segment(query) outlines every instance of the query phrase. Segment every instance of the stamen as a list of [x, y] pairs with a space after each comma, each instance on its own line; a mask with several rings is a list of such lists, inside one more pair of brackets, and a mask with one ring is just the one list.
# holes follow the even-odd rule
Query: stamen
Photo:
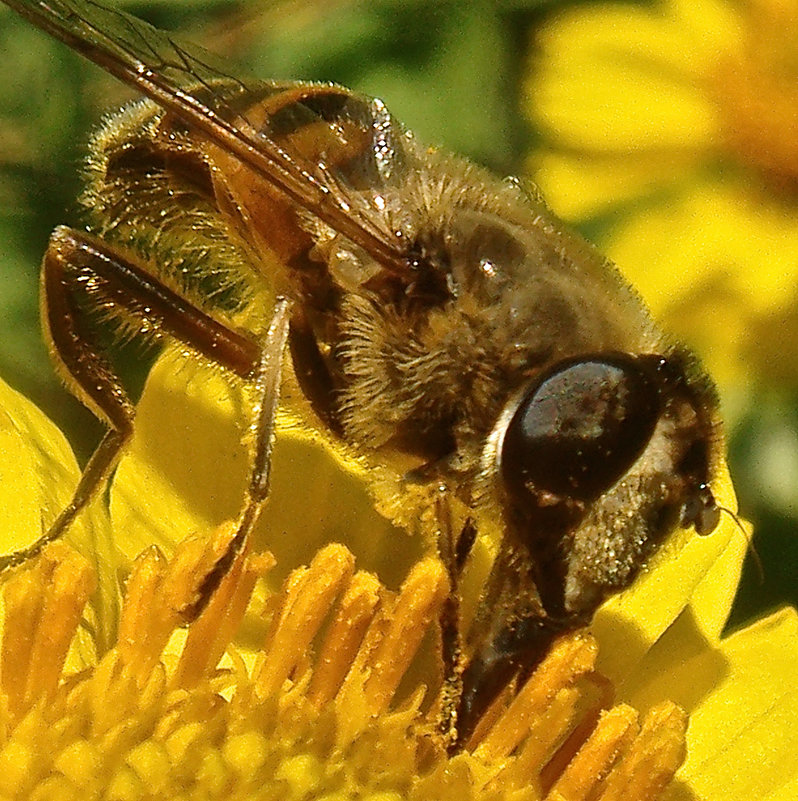
[[[637, 712], [623, 705], [607, 709], [611, 694], [593, 672], [597, 646], [584, 632], [563, 636], [518, 692], [511, 688], [493, 706], [469, 748], [451, 756], [440, 729], [441, 704], [425, 699], [430, 687], [441, 693], [440, 663], [420, 647], [425, 639], [439, 646], [438, 618], [450, 590], [445, 569], [437, 559], [424, 559], [413, 568], [398, 593], [388, 592], [373, 575], [354, 571], [354, 556], [340, 544], [324, 547], [308, 566], [292, 571], [271, 605], [274, 615], [252, 679], [230, 644], [258, 577], [273, 565], [272, 556], [240, 553], [184, 639], [174, 635], [208, 571], [226, 551], [236, 527], [223, 525], [209, 541], [194, 539], [181, 544], [170, 562], [152, 548], [136, 561], [127, 586], [118, 645], [93, 668], [69, 679], [60, 675], [66, 651], [94, 582], [88, 564], [61, 542], [51, 547], [35, 565], [13, 577], [5, 589], [7, 615], [0, 665], [0, 681], [7, 703], [0, 711], [0, 795], [17, 798], [166, 797], [246, 798], [267, 785], [286, 799], [314, 797], [402, 797], [471, 800], [514, 796], [564, 801], [652, 801], [661, 796], [684, 758], [686, 716], [669, 702], [651, 710], [638, 731]], [[225, 650], [234, 668], [216, 668]]]
[[599, 801], [627, 801], [631, 799], [655, 799], [664, 790], [686, 757], [685, 738], [688, 718], [680, 708], [669, 702], [664, 702], [649, 711], [635, 740], [623, 756], [618, 766], [607, 779]]
[[[448, 590], [448, 583], [444, 567], [437, 559], [424, 559], [413, 568], [396, 598], [385, 597], [379, 613], [370, 627], [336, 698], [339, 709], [346, 710], [347, 728], [344, 738], [351, 738], [376, 715], [386, 711], [400, 682], [413, 660], [423, 638], [435, 620]], [[419, 704], [425, 688], [420, 687], [418, 696], [411, 700], [411, 704]]]
[[380, 602], [381, 585], [375, 576], [359, 571], [353, 578], [343, 597], [319, 655], [308, 692], [308, 698], [319, 708], [333, 699], [339, 691], [346, 675], [352, 665], [369, 625], [373, 619]]
[[529, 733], [530, 728], [549, 707], [554, 697], [562, 690], [573, 685], [578, 679], [593, 668], [597, 653], [597, 646], [592, 638], [581, 636], [559, 640], [532, 676], [498, 719], [477, 749], [477, 754], [489, 760], [497, 760], [508, 756]]
[[0, 682], [11, 716], [20, 716], [35, 703], [51, 696], [57, 688], [70, 644], [73, 640], [85, 605], [95, 586], [96, 582], [88, 561], [61, 542], [49, 546], [35, 562], [32, 568], [21, 572], [4, 586], [5, 622], [2, 642]]
[[256, 680], [256, 691], [261, 698], [268, 697], [281, 689], [283, 684], [289, 677], [300, 673], [299, 668], [305, 666], [305, 660], [311, 644], [333, 606], [335, 599], [347, 585], [354, 573], [354, 556], [342, 545], [328, 545], [318, 553], [309, 567], [294, 571], [287, 579], [283, 592], [284, 599], [268, 645], [264, 649], [262, 666]]

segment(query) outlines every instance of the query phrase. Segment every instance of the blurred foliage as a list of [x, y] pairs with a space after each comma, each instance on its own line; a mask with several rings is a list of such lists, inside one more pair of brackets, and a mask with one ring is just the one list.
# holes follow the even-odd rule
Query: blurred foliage
[[[458, 2], [454, 0], [376, 0], [359, 2], [306, 0], [181, 0], [120, 0], [119, 6], [225, 56], [256, 76], [290, 79], [331, 80], [383, 99], [394, 114], [425, 141], [466, 155], [502, 173], [520, 173], [538, 135], [524, 119], [521, 88], [529, 62], [531, 34], [559, 4], [517, 0]], [[57, 223], [79, 224], [75, 209], [84, 141], [101, 114], [134, 96], [132, 92], [1, 7], [0, 12], [0, 49], [7, 69], [0, 90], [0, 321], [0, 374], [42, 407], [70, 436], [80, 456], [85, 457], [98, 436], [99, 426], [57, 384], [39, 335], [37, 271], [49, 232]], [[794, 533], [798, 506], [798, 422], [792, 394], [770, 394], [767, 404], [752, 401], [742, 410], [732, 435], [733, 468], [745, 515], [753, 518], [759, 530], [757, 542], [765, 562], [764, 585], [747, 574], [736, 623], [778, 602], [796, 602]], [[589, 235], [600, 234], [611, 220], [585, 220]], [[764, 483], [771, 474], [787, 476], [777, 493]], [[774, 447], [762, 447], [774, 437]]]

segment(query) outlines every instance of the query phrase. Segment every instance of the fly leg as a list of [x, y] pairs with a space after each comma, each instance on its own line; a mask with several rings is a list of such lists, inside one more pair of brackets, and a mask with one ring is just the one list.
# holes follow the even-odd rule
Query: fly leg
[[290, 303], [281, 297], [276, 304], [271, 323], [265, 338], [254, 378], [254, 387], [256, 398], [251, 428], [254, 437], [252, 467], [237, 530], [226, 550], [205, 578], [199, 588], [197, 602], [182, 613], [190, 620], [201, 612], [238, 555], [245, 546], [269, 495], [271, 458], [272, 454], [282, 366], [285, 357], [290, 321]]
[[443, 482], [439, 484], [435, 502], [438, 527], [438, 552], [446, 570], [449, 583], [449, 592], [442, 606], [439, 618], [441, 637], [441, 655], [444, 677], [441, 698], [440, 730], [450, 750], [454, 751], [458, 744], [458, 719], [463, 691], [463, 673], [465, 664], [460, 603], [460, 578], [476, 537], [476, 527], [471, 519], [467, 518], [457, 536], [453, 526], [448, 486]]
[[[263, 381], [263, 357], [257, 343], [214, 319], [158, 280], [144, 264], [114, 247], [86, 233], [60, 227], [53, 232], [43, 263], [41, 288], [43, 329], [55, 365], [70, 392], [107, 425], [108, 430], [85, 467], [71, 501], [45, 533], [28, 547], [0, 557], [0, 574], [20, 565], [39, 554], [46, 545], [62, 536], [77, 516], [106, 484], [132, 434], [135, 409], [98, 340], [88, 307], [100, 308], [109, 316], [118, 318], [144, 332], [171, 336], [244, 379]], [[258, 453], [259, 460], [268, 459], [268, 453]], [[257, 439], [262, 441], [271, 439], [262, 433]], [[275, 317], [286, 314], [283, 308]]]

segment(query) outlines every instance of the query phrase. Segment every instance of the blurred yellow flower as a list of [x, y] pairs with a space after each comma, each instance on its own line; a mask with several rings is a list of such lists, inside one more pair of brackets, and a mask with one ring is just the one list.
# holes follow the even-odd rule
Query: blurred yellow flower
[[[234, 534], [225, 522], [183, 540], [186, 512], [172, 481], [183, 467], [175, 453], [193, 453], [209, 432], [203, 416], [179, 414], [180, 425], [157, 428], [156, 422], [184, 401], [199, 411], [199, 392], [184, 399], [164, 391], [176, 373], [192, 387], [204, 387], [222, 431], [236, 415], [235, 391], [215, 383], [213, 370], [166, 360], [155, 369], [140, 407], [139, 430], [160, 435], [145, 477], [134, 477], [132, 467], [148, 450], [139, 440], [115, 481], [116, 513], [111, 519], [123, 552], [131, 547], [125, 525], [148, 520], [165, 539], [174, 513], [178, 543], [168, 561], [150, 546], [132, 564], [90, 543], [104, 542], [111, 524], [104, 514], [89, 515], [75, 544], [89, 559], [59, 542], [5, 583], [0, 614], [0, 798], [46, 801], [65, 799], [356, 799], [482, 799], [571, 801], [601, 799], [793, 799], [798, 788], [798, 690], [791, 679], [798, 650], [798, 618], [788, 609], [726, 639], [720, 637], [739, 573], [745, 538], [729, 518], [711, 537], [681, 535], [655, 559], [633, 589], [602, 606], [591, 631], [562, 638], [517, 695], [490, 711], [465, 751], [450, 756], [438, 722], [447, 687], [441, 681], [435, 621], [449, 585], [437, 559], [414, 555], [395, 590], [363, 568], [348, 546], [315, 544], [310, 558], [281, 573], [266, 548], [240, 556], [200, 616], [184, 627], [202, 580]], [[74, 461], [53, 425], [22, 397], [0, 382], [1, 506], [17, 538], [34, 539], [58, 508], [35, 509], [46, 485], [48, 498], [62, 497], [75, 482]], [[345, 487], [358, 468], [318, 453], [326, 473], [297, 462], [292, 491], [320, 514], [313, 481]], [[237, 464], [238, 453], [222, 450], [193, 473], [195, 496], [204, 497]], [[357, 532], [352, 544], [364, 561], [404, 561], [409, 539], [377, 539], [385, 555], [377, 558]], [[120, 568], [128, 574], [121, 614], [105, 599]], [[273, 542], [304, 533], [279, 527], [271, 532]], [[735, 503], [729, 484], [718, 489], [723, 503]], [[115, 633], [108, 648], [95, 641], [101, 631]], [[33, 466], [19, 481], [12, 478], [19, 465]], [[127, 480], [150, 495], [119, 486]], [[89, 620], [81, 617], [87, 602], [93, 604]]]
[[798, 252], [798, 4], [795, 0], [663, 0], [650, 7], [624, 3], [575, 6], [554, 17], [538, 32], [526, 88], [526, 104], [544, 142], [530, 158], [530, 169], [555, 212], [572, 221], [598, 220], [611, 223], [601, 245], [641, 291], [660, 321], [698, 349], [729, 401], [754, 380], [798, 384], [796, 351]]

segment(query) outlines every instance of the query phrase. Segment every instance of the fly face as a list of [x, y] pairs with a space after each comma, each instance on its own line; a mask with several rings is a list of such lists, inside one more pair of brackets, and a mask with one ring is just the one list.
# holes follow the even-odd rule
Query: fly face
[[[71, 390], [108, 424], [108, 433], [88, 465], [74, 500], [34, 547], [6, 557], [0, 569], [18, 566], [63, 532], [109, 477], [133, 430], [134, 409], [96, 340], [90, 307], [119, 318], [136, 333], [173, 337], [255, 387], [253, 464], [233, 546], [204, 579], [200, 603], [207, 600], [237, 552], [245, 546], [268, 495], [271, 448], [284, 360], [290, 360], [302, 399], [311, 407], [319, 430], [427, 489], [404, 504], [434, 504], [441, 554], [449, 569], [456, 609], [459, 572], [480, 529], [500, 529], [501, 543], [471, 630], [444, 621], [447, 680], [456, 689], [453, 740], [463, 745], [486, 707], [509, 682], [530, 672], [557, 633], [587, 624], [604, 597], [628, 586], [649, 555], [681, 523], [708, 534], [718, 519], [710, 487], [720, 452], [716, 403], [710, 383], [690, 357], [659, 334], [638, 298], [608, 263], [551, 215], [540, 200], [464, 161], [420, 147], [379, 102], [331, 85], [245, 81], [145, 24], [91, 1], [7, 0], [7, 4], [150, 98], [111, 116], [93, 138], [84, 200], [89, 232], [58, 228], [42, 265], [45, 328], [56, 363]], [[430, 517], [422, 509], [404, 508], [397, 518]], [[463, 532], [450, 528], [457, 508]]]

